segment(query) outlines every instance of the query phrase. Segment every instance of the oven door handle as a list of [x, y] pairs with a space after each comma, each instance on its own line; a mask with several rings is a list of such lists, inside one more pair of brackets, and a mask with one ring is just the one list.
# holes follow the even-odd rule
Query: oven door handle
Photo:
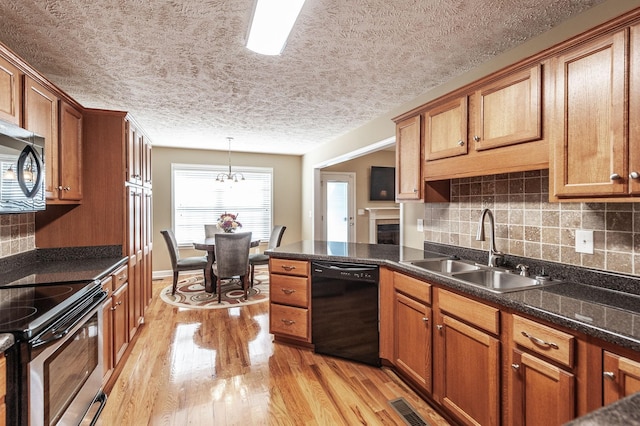
[[[91, 312], [103, 302], [106, 297], [106, 292], [102, 291], [92, 299], [85, 303], [76, 307], [68, 317], [53, 327], [49, 332], [42, 335], [37, 340], [33, 342], [32, 347], [34, 348], [47, 345], [63, 338], [71, 331]], [[66, 327], [61, 331], [58, 329], [62, 327]], [[50, 336], [45, 335], [50, 334]]]

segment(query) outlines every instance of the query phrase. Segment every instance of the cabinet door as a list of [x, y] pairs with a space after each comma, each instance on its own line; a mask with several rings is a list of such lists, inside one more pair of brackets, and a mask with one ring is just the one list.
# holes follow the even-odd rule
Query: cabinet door
[[29, 130], [45, 138], [45, 191], [47, 199], [58, 199], [58, 176], [59, 167], [58, 162], [59, 155], [58, 148], [58, 98], [50, 91], [29, 77], [25, 75], [24, 112], [24, 127]]
[[113, 303], [112, 298], [108, 298], [103, 305], [103, 325], [102, 329], [103, 339], [103, 385], [107, 382], [113, 371], [114, 366], [113, 357], [114, 353], [113, 338]]
[[21, 73], [17, 68], [5, 59], [0, 56], [0, 118], [4, 120], [8, 121], [17, 125], [21, 125], [21, 102], [22, 98], [21, 91]]
[[627, 169], [626, 158], [628, 147], [625, 132], [625, 81], [626, 67], [625, 60], [626, 40], [624, 31], [604, 36], [555, 58], [555, 115], [551, 131], [554, 181], [553, 190], [557, 197], [623, 195], [627, 193]]
[[475, 110], [472, 115], [475, 119], [476, 126], [474, 138], [476, 150], [482, 150], [542, 139], [541, 127], [542, 107], [541, 65], [533, 67], [510, 75], [475, 91]]
[[421, 141], [420, 137], [421, 131], [421, 118], [419, 114], [418, 116], [406, 119], [396, 125], [396, 185], [397, 191], [396, 196], [396, 200], [420, 200], [422, 197], [421, 185]]
[[59, 169], [59, 179], [60, 189], [58, 195], [60, 200], [72, 200], [77, 201], [82, 200], [83, 195], [82, 180], [82, 113], [65, 102], [61, 102], [60, 117]]
[[127, 181], [138, 185], [142, 184], [142, 174], [141, 166], [143, 138], [142, 134], [131, 121], [127, 121], [127, 141], [126, 145], [127, 167]]
[[117, 365], [120, 361], [128, 345], [129, 340], [128, 329], [128, 284], [125, 283], [113, 293], [112, 301], [113, 323], [113, 357], [114, 365]]
[[431, 384], [431, 330], [430, 326], [431, 316], [431, 309], [426, 305], [397, 292], [395, 296], [395, 328], [394, 332], [395, 340], [395, 366], [423, 388], [430, 393], [432, 389]]
[[438, 366], [434, 366], [434, 374], [441, 376], [434, 381], [434, 393], [442, 405], [464, 422], [469, 424], [496, 425], [500, 420], [500, 344], [499, 340], [477, 329], [443, 314], [438, 322], [436, 337], [437, 348], [434, 356], [438, 358]]
[[427, 161], [432, 160], [460, 155], [467, 154], [468, 106], [468, 97], [464, 96], [445, 103], [439, 106], [435, 107], [424, 113], [425, 121], [425, 158]]
[[513, 388], [511, 393], [512, 408], [509, 412], [511, 416], [510, 425], [558, 425], [566, 423], [575, 417], [575, 376], [571, 373], [563, 370], [532, 355], [514, 349], [512, 360]]
[[640, 363], [604, 350], [603, 359], [603, 404], [606, 405], [625, 397], [640, 391]]
[[628, 116], [629, 124], [629, 193], [636, 195], [640, 195], [640, 25], [633, 25], [630, 30], [630, 49], [629, 96], [629, 114]]

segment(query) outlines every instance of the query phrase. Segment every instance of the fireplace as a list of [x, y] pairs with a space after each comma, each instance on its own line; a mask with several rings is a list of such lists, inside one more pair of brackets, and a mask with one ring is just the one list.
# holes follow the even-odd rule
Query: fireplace
[[386, 244], [399, 245], [399, 234], [400, 228], [399, 223], [393, 224], [394, 223], [384, 224], [377, 224], [377, 244]]
[[382, 207], [380, 208], [369, 208], [365, 209], [369, 212], [369, 243], [374, 244], [400, 244], [399, 219], [399, 213], [400, 209], [397, 207]]

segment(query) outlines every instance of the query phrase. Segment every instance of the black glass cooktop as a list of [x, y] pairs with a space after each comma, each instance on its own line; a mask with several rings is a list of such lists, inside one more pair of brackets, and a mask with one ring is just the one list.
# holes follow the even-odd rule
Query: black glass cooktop
[[18, 340], [28, 340], [37, 334], [80, 301], [93, 295], [101, 290], [100, 281], [85, 281], [15, 287], [0, 287], [0, 333], [13, 333]]

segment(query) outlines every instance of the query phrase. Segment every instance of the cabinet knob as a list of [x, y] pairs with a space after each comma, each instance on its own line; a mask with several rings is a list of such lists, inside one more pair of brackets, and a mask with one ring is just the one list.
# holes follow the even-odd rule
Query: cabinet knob
[[606, 371], [608, 372], [603, 372], [603, 377], [610, 380], [615, 380], [615, 374], [612, 372]]
[[518, 369], [519, 371], [520, 365], [516, 363], [512, 363], [511, 365], [512, 369], [517, 371]]
[[610, 175], [610, 180], [620, 180], [621, 178], [620, 174], [614, 173]]
[[427, 321], [428, 323], [428, 318], [426, 317], [424, 317], [423, 316], [422, 321], [426, 323]]
[[438, 330], [442, 330], [443, 329], [443, 325], [438, 324], [437, 326], [436, 324], [436, 326]]
[[417, 188], [414, 188], [413, 191], [415, 193], [419, 192], [418, 191]]
[[476, 135], [475, 137], [474, 135], [474, 139], [477, 143], [478, 142], [480, 141], [480, 137]]
[[464, 144], [465, 144], [463, 140], [460, 140], [456, 143], [460, 146], [464, 146]]
[[634, 171], [629, 174], [629, 178], [633, 179], [637, 179], [640, 178], [640, 173], [636, 172], [638, 171]]

